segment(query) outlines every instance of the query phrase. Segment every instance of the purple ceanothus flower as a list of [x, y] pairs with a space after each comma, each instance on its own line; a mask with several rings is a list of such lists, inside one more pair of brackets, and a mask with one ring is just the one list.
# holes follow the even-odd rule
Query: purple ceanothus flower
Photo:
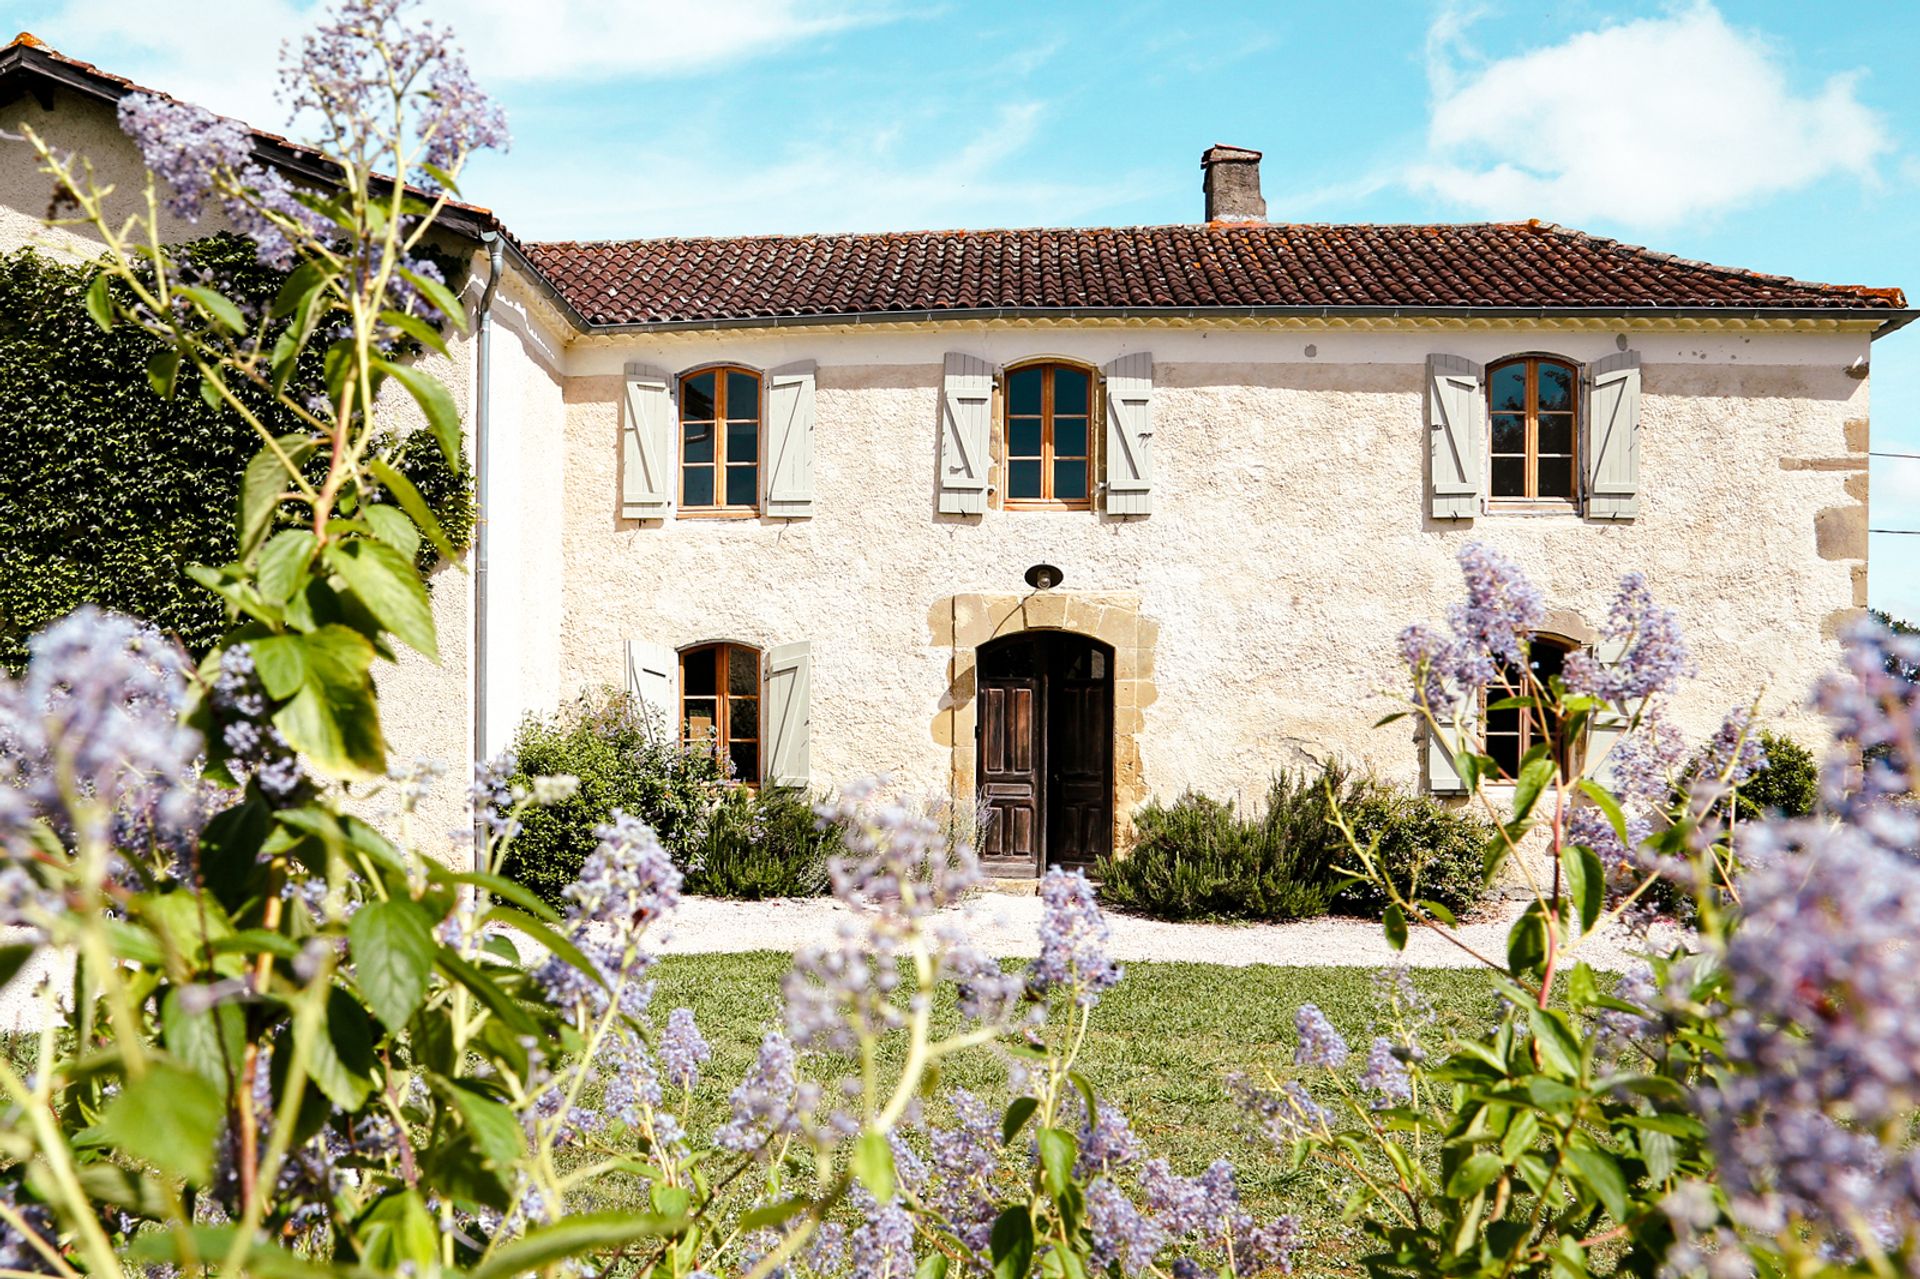
[[736, 1152], [756, 1150], [779, 1135], [798, 1131], [819, 1097], [817, 1085], [801, 1083], [797, 1070], [797, 1060], [791, 1043], [779, 1031], [769, 1031], [763, 1038], [755, 1066], [731, 1095], [731, 1119], [715, 1137], [720, 1148]]
[[1846, 632], [1842, 668], [1824, 678], [1815, 690], [1814, 704], [1828, 719], [1835, 741], [1844, 748], [1831, 753], [1822, 774], [1822, 798], [1827, 808], [1892, 847], [1910, 849], [1920, 846], [1920, 829], [1908, 805], [1887, 803], [1920, 793], [1920, 673], [1920, 635], [1897, 634], [1873, 619], [1863, 619]]
[[249, 644], [237, 643], [223, 651], [207, 698], [230, 762], [240, 764], [242, 773], [250, 771], [264, 796], [278, 804], [290, 804], [301, 797], [301, 784], [308, 776], [291, 745], [269, 718], [269, 702], [255, 668]]
[[586, 860], [578, 878], [567, 888], [569, 940], [596, 965], [599, 981], [556, 954], [535, 970], [534, 979], [563, 1007], [590, 1009], [596, 1015], [606, 1008], [610, 992], [627, 1016], [642, 1016], [652, 996], [653, 983], [641, 980], [654, 958], [639, 945], [646, 928], [679, 905], [682, 875], [647, 824], [616, 809], [610, 822], [594, 831], [600, 842]]
[[690, 1088], [697, 1084], [700, 1066], [712, 1057], [712, 1048], [700, 1033], [692, 1009], [681, 1007], [670, 1011], [660, 1044], [660, 1054], [668, 1081], [677, 1087]]
[[1277, 1149], [1286, 1150], [1299, 1138], [1323, 1134], [1331, 1128], [1332, 1114], [1311, 1098], [1304, 1086], [1293, 1080], [1284, 1081], [1276, 1090], [1263, 1089], [1239, 1071], [1225, 1077], [1228, 1090], [1242, 1110]]
[[1123, 970], [1107, 956], [1105, 948], [1111, 932], [1094, 899], [1094, 889], [1081, 870], [1050, 869], [1040, 885], [1044, 908], [1040, 933], [1041, 953], [1032, 966], [1030, 984], [1041, 992], [1066, 988], [1083, 1008], [1097, 1003], [1101, 994], [1119, 982]]
[[1347, 1042], [1313, 1003], [1305, 1003], [1296, 1010], [1295, 1028], [1299, 1041], [1295, 1056], [1295, 1065], [1337, 1070], [1345, 1063], [1350, 1051]]
[[1528, 639], [1544, 618], [1546, 609], [1540, 592], [1514, 563], [1480, 542], [1464, 545], [1457, 557], [1467, 589], [1467, 600], [1449, 608], [1450, 637], [1425, 624], [1415, 624], [1402, 631], [1399, 640], [1402, 657], [1415, 679], [1415, 702], [1437, 716], [1451, 714], [1460, 696], [1499, 680], [1502, 670], [1520, 666]]
[[135, 93], [121, 99], [117, 109], [119, 126], [140, 149], [146, 167], [170, 186], [172, 193], [165, 203], [171, 214], [188, 221], [197, 221], [221, 171], [238, 171], [249, 165], [252, 155], [252, 134], [243, 123], [216, 115], [202, 108], [155, 95]]
[[1104, 1272], [1118, 1262], [1124, 1275], [1135, 1276], [1145, 1273], [1169, 1241], [1168, 1230], [1150, 1215], [1142, 1212], [1112, 1179], [1102, 1176], [1091, 1182], [1086, 1191], [1086, 1213], [1093, 1244], [1093, 1260], [1098, 1270]]
[[1735, 786], [1742, 784], [1768, 765], [1766, 750], [1757, 730], [1753, 727], [1751, 710], [1747, 707], [1735, 707], [1730, 711], [1721, 725], [1688, 770], [1690, 777]]
[[1383, 1108], [1408, 1101], [1412, 1095], [1411, 1078], [1392, 1040], [1384, 1036], [1376, 1036], [1369, 1047], [1365, 1069], [1359, 1080], [1361, 1088], [1379, 1094], [1373, 1104], [1377, 1108]]
[[1589, 694], [1615, 704], [1637, 702], [1660, 693], [1670, 692], [1680, 678], [1696, 673], [1673, 610], [1655, 605], [1644, 574], [1631, 573], [1622, 578], [1601, 634], [1614, 645], [1625, 645], [1617, 661], [1603, 662], [1597, 654], [1586, 650], [1569, 655], [1562, 675], [1570, 692]]
[[955, 1121], [953, 1127], [930, 1127], [928, 1140], [934, 1176], [927, 1195], [929, 1206], [944, 1218], [957, 1237], [979, 1257], [987, 1257], [993, 1221], [998, 1210], [992, 1195], [991, 1182], [998, 1167], [1002, 1148], [998, 1116], [968, 1090], [956, 1088], [949, 1095]]
[[1105, 1102], [1097, 1102], [1095, 1116], [1089, 1120], [1076, 1092], [1074, 1096], [1079, 1116], [1077, 1139], [1079, 1152], [1075, 1174], [1084, 1180], [1099, 1173], [1109, 1173], [1129, 1165], [1140, 1157], [1140, 1144], [1124, 1114], [1117, 1107]]
[[896, 1199], [882, 1204], [857, 1185], [850, 1196], [855, 1207], [862, 1212], [862, 1221], [852, 1232], [849, 1244], [852, 1273], [864, 1279], [907, 1279], [914, 1274], [916, 1264], [913, 1249], [914, 1232], [912, 1218]]

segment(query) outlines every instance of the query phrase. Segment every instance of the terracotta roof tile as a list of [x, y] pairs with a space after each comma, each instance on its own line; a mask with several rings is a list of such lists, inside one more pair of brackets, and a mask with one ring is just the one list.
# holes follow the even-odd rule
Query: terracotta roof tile
[[1617, 308], [1896, 310], [1906, 306], [1900, 290], [1822, 284], [1693, 262], [1547, 223], [1446, 225], [1207, 224], [1125, 228], [1041, 229], [532, 243], [524, 247], [528, 258], [591, 325], [638, 324], [939, 311], [1288, 307]]

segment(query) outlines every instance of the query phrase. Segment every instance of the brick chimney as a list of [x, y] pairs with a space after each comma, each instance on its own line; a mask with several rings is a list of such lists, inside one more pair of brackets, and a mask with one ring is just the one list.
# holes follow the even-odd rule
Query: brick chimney
[[1265, 222], [1266, 204], [1260, 192], [1259, 168], [1262, 152], [1221, 144], [1216, 144], [1203, 153], [1202, 161], [1206, 220], [1210, 222]]

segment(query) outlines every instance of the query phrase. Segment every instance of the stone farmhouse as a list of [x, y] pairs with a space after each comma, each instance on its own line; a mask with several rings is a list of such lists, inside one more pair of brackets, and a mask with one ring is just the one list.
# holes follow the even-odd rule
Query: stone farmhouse
[[[657, 710], [664, 730], [716, 743], [744, 782], [821, 786], [876, 773], [990, 809], [986, 852], [1008, 874], [1124, 848], [1137, 804], [1190, 789], [1254, 801], [1275, 769], [1331, 753], [1439, 793], [1459, 789], [1449, 764], [1403, 722], [1372, 728], [1400, 688], [1394, 637], [1407, 622], [1439, 618], [1460, 589], [1455, 553], [1476, 538], [1519, 560], [1549, 594], [1554, 613], [1540, 662], [1596, 641], [1618, 576], [1638, 568], [1685, 623], [1701, 671], [1678, 703], [1684, 728], [1702, 733], [1754, 696], [1791, 731], [1815, 735], [1801, 695], [1837, 654], [1837, 630], [1865, 604], [1871, 343], [1915, 318], [1898, 289], [1831, 285], [1694, 262], [1542, 222], [1459, 225], [1303, 225], [1267, 221], [1256, 151], [1216, 145], [1202, 155], [1196, 221], [1183, 225], [526, 243], [487, 209], [453, 208], [448, 243], [470, 258], [474, 330], [437, 369], [464, 401], [484, 514], [469, 573], [445, 566], [435, 577], [443, 662], [408, 661], [381, 680], [395, 749], [458, 761], [505, 747], [519, 722], [597, 685], [626, 685]], [[22, 36], [0, 54], [0, 128], [29, 124], [135, 193], [138, 160], [113, 123], [115, 101], [138, 87]], [[0, 166], [0, 246], [88, 256], [85, 237], [41, 228], [48, 185], [20, 146]], [[1516, 756], [1528, 742], [1512, 711], [1483, 722], [1494, 753]], [[260, 133], [262, 156], [311, 177], [311, 156]]]

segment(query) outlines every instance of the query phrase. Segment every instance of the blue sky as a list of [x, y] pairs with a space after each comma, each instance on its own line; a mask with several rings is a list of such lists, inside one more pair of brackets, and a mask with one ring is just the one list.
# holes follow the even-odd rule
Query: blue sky
[[[1198, 153], [1215, 140], [1260, 148], [1270, 216], [1279, 221], [1420, 221], [1539, 217], [1686, 256], [1817, 280], [1920, 287], [1920, 97], [1910, 60], [1920, 45], [1920, 5], [1874, 0], [1837, 5], [1771, 0], [1672, 3], [1371, 0], [1365, 6], [1292, 3], [813, 3], [809, 0], [729, 0], [611, 4], [579, 0], [426, 0], [462, 36], [481, 79], [509, 109], [515, 147], [472, 168], [466, 190], [529, 239], [1003, 225], [1163, 223], [1199, 219]], [[278, 42], [307, 26], [313, 9], [294, 0], [200, 0], [157, 21], [129, 19], [125, 0], [11, 3], [8, 16], [63, 51], [263, 126], [282, 122], [270, 88]], [[1920, 454], [1920, 323], [1876, 345], [1872, 373], [1874, 450]], [[1920, 537], [1873, 536], [1871, 583], [1874, 604], [1920, 621]], [[1920, 460], [1873, 459], [1873, 527], [1920, 530]]]

